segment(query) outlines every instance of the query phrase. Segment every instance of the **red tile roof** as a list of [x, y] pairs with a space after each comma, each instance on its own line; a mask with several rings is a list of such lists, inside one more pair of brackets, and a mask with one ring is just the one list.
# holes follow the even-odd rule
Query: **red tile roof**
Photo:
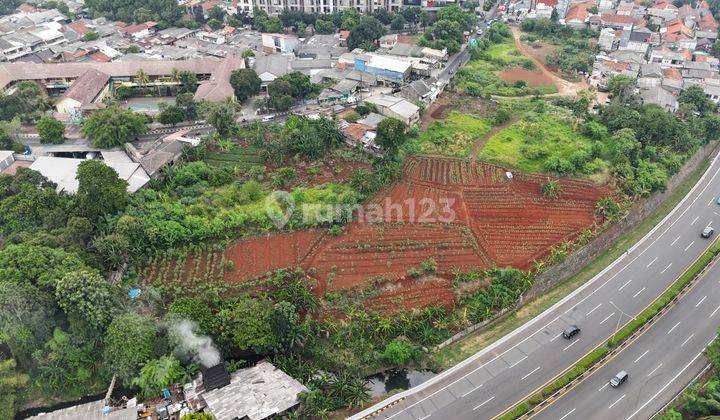
[[546, 5], [550, 7], [556, 7], [558, 3], [558, 0], [538, 0], [538, 4], [541, 3]]

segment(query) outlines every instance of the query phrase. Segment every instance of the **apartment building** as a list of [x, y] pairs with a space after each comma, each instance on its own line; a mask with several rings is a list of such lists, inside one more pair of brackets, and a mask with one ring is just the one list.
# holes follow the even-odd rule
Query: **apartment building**
[[389, 11], [398, 11], [403, 5], [403, 0], [255, 0], [256, 7], [270, 14], [279, 14], [284, 8], [314, 14], [330, 14], [336, 11], [348, 9], [355, 9], [362, 13], [369, 13], [378, 9], [385, 9]]

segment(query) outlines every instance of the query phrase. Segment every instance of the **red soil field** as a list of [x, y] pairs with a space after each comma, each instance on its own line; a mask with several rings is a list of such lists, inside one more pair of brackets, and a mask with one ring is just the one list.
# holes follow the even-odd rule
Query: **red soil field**
[[531, 87], [536, 87], [553, 85], [554, 81], [549, 77], [543, 73], [538, 71], [527, 70], [520, 68], [512, 68], [495, 73], [499, 77], [506, 83], [513, 83], [517, 81], [525, 81]]
[[[529, 269], [534, 261], [547, 255], [551, 246], [573, 239], [597, 220], [594, 211], [597, 200], [613, 194], [610, 188], [597, 186], [587, 181], [558, 179], [563, 191], [558, 199], [546, 199], [540, 191], [549, 178], [539, 174], [514, 174], [509, 181], [505, 169], [497, 166], [451, 158], [420, 156], [407, 159], [401, 180], [366, 202], [365, 217], [383, 215], [381, 219], [353, 221], [339, 236], [316, 230], [270, 235], [239, 241], [217, 256], [203, 258], [215, 261], [234, 261], [233, 269], [214, 274], [228, 282], [242, 282], [279, 268], [301, 266], [317, 283], [315, 290], [319, 297], [328, 292], [373, 286], [379, 293], [365, 302], [377, 308], [409, 308], [440, 304], [449, 306], [455, 300], [450, 283], [454, 273], [502, 266]], [[189, 256], [181, 273], [202, 272], [208, 261], [197, 263]], [[416, 277], [421, 264], [434, 260], [436, 270], [432, 276]], [[150, 278], [156, 278], [158, 272], [172, 272], [172, 268], [145, 274]]]

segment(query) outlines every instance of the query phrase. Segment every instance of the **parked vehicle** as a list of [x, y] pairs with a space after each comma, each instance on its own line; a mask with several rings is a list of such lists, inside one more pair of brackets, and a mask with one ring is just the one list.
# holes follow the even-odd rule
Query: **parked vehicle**
[[621, 371], [615, 375], [609, 382], [610, 385], [615, 388], [620, 386], [621, 385], [628, 379], [629, 375], [626, 371]]
[[268, 122], [274, 119], [275, 117], [275, 115], [266, 115], [268, 116], [263, 116], [262, 121], [263, 122]]

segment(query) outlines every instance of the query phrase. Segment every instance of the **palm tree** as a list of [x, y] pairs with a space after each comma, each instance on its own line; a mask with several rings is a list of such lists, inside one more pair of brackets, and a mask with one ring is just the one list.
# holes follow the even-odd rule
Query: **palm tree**
[[136, 74], [135, 77], [136, 84], [137, 83], [144, 86], [150, 83], [150, 78], [146, 72], [145, 73], [144, 69], [140, 68]]
[[173, 68], [171, 71], [171, 81], [173, 81], [175, 83], [179, 83], [180, 81], [180, 72], [177, 68]]

